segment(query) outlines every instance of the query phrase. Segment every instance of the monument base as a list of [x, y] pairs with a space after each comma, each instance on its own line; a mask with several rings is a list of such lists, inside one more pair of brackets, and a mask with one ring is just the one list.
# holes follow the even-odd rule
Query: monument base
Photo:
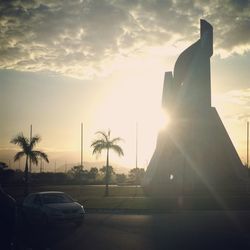
[[172, 120], [171, 124], [164, 130], [159, 133], [156, 148], [147, 170], [144, 185], [146, 192], [156, 195], [179, 194], [207, 193], [228, 192], [245, 192], [247, 180], [247, 169], [242, 163], [233, 145], [221, 120], [215, 108], [212, 107], [205, 110], [193, 112], [178, 113], [179, 120]]

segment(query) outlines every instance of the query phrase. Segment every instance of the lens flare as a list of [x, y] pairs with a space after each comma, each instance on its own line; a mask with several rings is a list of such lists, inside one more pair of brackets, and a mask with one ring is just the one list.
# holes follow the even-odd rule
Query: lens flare
[[170, 117], [165, 110], [161, 109], [161, 111], [159, 115], [159, 120], [158, 122], [159, 126], [159, 130], [161, 130], [166, 129], [166, 128], [169, 124], [171, 121]]

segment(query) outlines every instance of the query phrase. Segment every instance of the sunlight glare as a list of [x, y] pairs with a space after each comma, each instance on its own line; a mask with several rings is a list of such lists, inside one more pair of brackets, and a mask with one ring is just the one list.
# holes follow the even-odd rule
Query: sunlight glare
[[158, 126], [159, 130], [161, 130], [166, 129], [166, 128], [169, 124], [171, 122], [170, 117], [162, 108], [159, 114], [158, 121]]

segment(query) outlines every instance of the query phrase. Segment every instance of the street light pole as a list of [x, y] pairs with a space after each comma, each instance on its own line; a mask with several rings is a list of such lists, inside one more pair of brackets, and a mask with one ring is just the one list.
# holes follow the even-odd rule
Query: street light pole
[[136, 122], [136, 170], [138, 167], [138, 125]]
[[83, 123], [81, 123], [81, 167], [83, 167]]
[[[31, 170], [32, 166], [31, 157], [29, 160], [29, 171], [31, 175]], [[30, 126], [30, 142], [31, 144], [32, 136], [32, 123]]]
[[249, 123], [247, 120], [247, 168], [249, 168]]
[[138, 124], [136, 121], [136, 188], [138, 184]]

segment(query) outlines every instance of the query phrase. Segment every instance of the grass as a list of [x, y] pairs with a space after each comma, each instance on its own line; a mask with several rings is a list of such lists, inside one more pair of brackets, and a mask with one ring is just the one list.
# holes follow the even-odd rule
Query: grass
[[[154, 198], [146, 196], [142, 187], [128, 186], [110, 186], [109, 189], [110, 193], [109, 197], [104, 197], [105, 186], [83, 185], [60, 185], [56, 186], [34, 186], [30, 188], [30, 192], [47, 191], [60, 191], [65, 192], [70, 195], [76, 200], [83, 204], [87, 211], [106, 210], [111, 210], [115, 211], [120, 210], [131, 210], [141, 212], [152, 211], [156, 212], [160, 211], [184, 209], [197, 209], [201, 210], [218, 209], [235, 209], [250, 210], [250, 200], [248, 196], [233, 196], [223, 197], [223, 205], [219, 204], [210, 197], [204, 196], [185, 196], [181, 198], [181, 196], [160, 198]], [[5, 190], [11, 195], [18, 200], [23, 198], [23, 187], [9, 187]]]
[[[60, 191], [65, 192], [81, 203], [84, 203], [87, 209], [129, 209], [136, 208], [141, 209], [146, 205], [144, 205], [146, 198], [144, 194], [143, 188], [139, 187], [131, 186], [109, 186], [109, 197], [104, 197], [105, 186], [101, 185], [64, 185], [56, 186], [36, 186], [30, 187], [30, 192], [51, 191]], [[18, 200], [23, 198], [23, 187], [7, 187], [7, 192]]]
[[[60, 191], [65, 192], [81, 203], [85, 206], [87, 210], [95, 209], [100, 210], [106, 209], [111, 210], [143, 210], [160, 209], [164, 209], [171, 208], [173, 202], [173, 198], [170, 202], [170, 199], [166, 200], [158, 199], [151, 198], [146, 196], [142, 187], [128, 186], [109, 186], [109, 196], [107, 197], [104, 196], [105, 186], [101, 185], [61, 185], [59, 186], [36, 186], [30, 187], [30, 192], [51, 191]], [[8, 187], [7, 192], [18, 200], [23, 198], [23, 188], [17, 187]]]

